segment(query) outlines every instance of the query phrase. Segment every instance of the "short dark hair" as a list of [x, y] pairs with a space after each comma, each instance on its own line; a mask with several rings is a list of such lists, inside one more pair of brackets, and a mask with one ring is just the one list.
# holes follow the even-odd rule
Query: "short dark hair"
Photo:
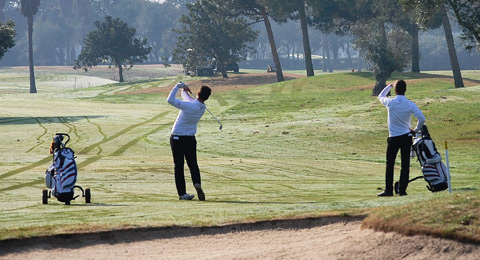
[[211, 89], [207, 86], [202, 86], [199, 92], [198, 93], [199, 98], [200, 98], [205, 101], [206, 100], [208, 99], [211, 94]]
[[395, 85], [396, 93], [400, 95], [404, 95], [406, 91], [406, 82], [403, 80], [397, 80], [395, 83]]

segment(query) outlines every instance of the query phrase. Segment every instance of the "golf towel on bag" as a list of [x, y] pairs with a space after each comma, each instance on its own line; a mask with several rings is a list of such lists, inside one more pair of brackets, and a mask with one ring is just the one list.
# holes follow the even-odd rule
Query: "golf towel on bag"
[[446, 190], [448, 187], [448, 172], [445, 165], [442, 161], [442, 157], [437, 150], [435, 144], [431, 138], [429, 134], [428, 129], [425, 124], [419, 134], [415, 138], [412, 147], [422, 168], [423, 177], [428, 184], [427, 189], [433, 192], [436, 192]]
[[46, 183], [47, 187], [52, 188], [52, 194], [60, 200], [60, 197], [67, 197], [67, 198], [71, 195], [73, 198], [73, 191], [77, 178], [77, 168], [74, 153], [72, 149], [68, 148], [63, 148], [56, 151], [54, 155], [54, 159], [52, 165], [49, 166], [46, 173]]

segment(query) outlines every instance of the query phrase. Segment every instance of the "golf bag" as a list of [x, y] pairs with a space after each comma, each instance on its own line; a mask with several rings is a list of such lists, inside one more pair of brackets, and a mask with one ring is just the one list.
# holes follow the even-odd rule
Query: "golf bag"
[[[91, 197], [90, 189], [88, 188], [84, 190], [82, 187], [75, 185], [77, 180], [77, 168], [74, 151], [70, 148], [66, 147], [66, 145], [70, 139], [70, 135], [63, 133], [57, 133], [53, 139], [50, 149], [50, 152], [53, 156], [53, 162], [47, 169], [45, 173], [45, 181], [47, 188], [52, 189], [49, 191], [44, 189], [42, 197], [43, 204], [48, 204], [48, 199], [52, 194], [59, 201], [69, 205], [71, 200], [75, 200], [75, 198], [79, 196], [74, 196], [74, 189], [77, 188], [82, 191], [82, 197], [85, 197], [86, 203], [90, 203]], [[68, 138], [65, 142], [63, 142], [64, 136]]]
[[[431, 138], [426, 125], [424, 125], [414, 139], [412, 147], [415, 153], [422, 168], [423, 177], [428, 184], [426, 188], [432, 192], [436, 192], [445, 190], [448, 188], [448, 184], [449, 174], [444, 163], [442, 162], [442, 158], [436, 149], [435, 144]], [[416, 178], [411, 180], [412, 181], [418, 178]]]
[[53, 140], [50, 151], [53, 155], [53, 162], [46, 171], [46, 187], [52, 189], [52, 195], [62, 202], [68, 202], [73, 200], [74, 192], [74, 187], [77, 180], [77, 164], [76, 166], [74, 151], [70, 148], [65, 147], [65, 144], [62, 143], [63, 139], [63, 135], [56, 135]]

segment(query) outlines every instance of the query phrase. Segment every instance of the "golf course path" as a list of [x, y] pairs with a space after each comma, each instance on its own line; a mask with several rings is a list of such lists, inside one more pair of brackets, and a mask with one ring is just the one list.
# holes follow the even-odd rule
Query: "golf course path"
[[109, 232], [74, 235], [65, 235], [57, 237], [18, 240], [0, 244], [0, 259], [151, 259], [438, 259], [480, 259], [480, 245], [466, 244], [450, 240], [423, 236], [407, 236], [394, 233], [377, 232], [369, 229], [361, 229], [361, 219], [328, 218], [319, 220], [314, 219], [299, 221], [272, 221], [261, 223], [227, 225], [223, 227], [202, 228], [175, 227], [156, 229], [137, 229]]

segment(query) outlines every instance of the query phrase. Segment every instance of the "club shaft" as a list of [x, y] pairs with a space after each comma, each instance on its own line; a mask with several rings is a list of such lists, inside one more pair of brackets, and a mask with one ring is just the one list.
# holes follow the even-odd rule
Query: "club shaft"
[[221, 123], [211, 112], [207, 107], [206, 109], [215, 120], [221, 125]]
[[[210, 114], [220, 125], [221, 126], [222, 126], [221, 122], [216, 118], [210, 110], [206, 107], [205, 106], [206, 109]], [[193, 99], [197, 99], [195, 97], [191, 96]], [[191, 92], [189, 95], [188, 92], [187, 93], [190, 97]]]

